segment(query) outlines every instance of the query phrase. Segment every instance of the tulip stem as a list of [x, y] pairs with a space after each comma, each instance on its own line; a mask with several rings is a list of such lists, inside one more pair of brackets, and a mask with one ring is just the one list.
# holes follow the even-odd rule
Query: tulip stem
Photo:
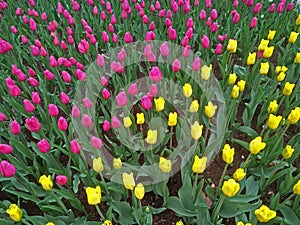
[[250, 159], [252, 154], [250, 152], [244, 163], [242, 168], [245, 169]]
[[198, 173], [196, 173], [195, 178], [193, 185], [193, 190], [194, 200], [196, 196], [196, 192], [198, 180]]
[[95, 205], [95, 207], [102, 221], [105, 221], [105, 218], [98, 205]]
[[221, 184], [222, 186], [223, 180], [225, 175], [229, 164], [226, 163], [226, 164], [223, 171], [220, 179], [219, 182], [217, 189], [216, 195], [217, 194], [218, 194], [220, 190]]
[[[22, 224], [30, 225], [32, 225], [30, 223], [25, 220], [22, 220]], [[17, 224], [21, 224], [20, 222]]]
[[284, 200], [282, 204], [286, 204], [287, 202], [288, 201], [294, 197], [295, 195], [293, 192], [289, 197]]
[[[215, 222], [215, 219], [216, 221], [218, 214], [219, 216], [219, 212], [222, 206], [225, 199], [225, 195], [223, 194], [222, 194], [218, 202], [217, 203], [217, 207], [216, 205], [215, 209], [212, 214], [212, 221]], [[226, 165], [228, 165], [227, 163]]]
[[69, 215], [68, 210], [60, 198], [56, 195], [54, 191], [52, 189], [52, 194], [57, 203], [63, 210], [68, 216], [68, 213]]
[[170, 151], [172, 151], [172, 146], [173, 132], [173, 126], [171, 126], [170, 133], [171, 133], [170, 142]]

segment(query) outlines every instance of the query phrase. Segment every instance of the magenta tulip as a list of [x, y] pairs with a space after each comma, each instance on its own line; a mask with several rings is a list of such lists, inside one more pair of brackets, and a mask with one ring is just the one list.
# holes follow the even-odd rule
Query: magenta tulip
[[16, 169], [14, 165], [5, 160], [4, 160], [0, 162], [0, 171], [3, 177], [7, 177], [8, 178], [14, 176], [16, 172]]
[[43, 139], [37, 143], [37, 146], [40, 152], [45, 153], [47, 153], [50, 149], [51, 147], [49, 143], [46, 139]]
[[75, 140], [70, 141], [70, 149], [73, 154], [77, 154], [81, 151], [81, 147], [79, 143], [74, 139]]
[[34, 132], [36, 132], [40, 130], [41, 129], [41, 125], [37, 119], [35, 119], [37, 118], [33, 116], [30, 118], [28, 118], [25, 120], [26, 126], [27, 127], [29, 131]]

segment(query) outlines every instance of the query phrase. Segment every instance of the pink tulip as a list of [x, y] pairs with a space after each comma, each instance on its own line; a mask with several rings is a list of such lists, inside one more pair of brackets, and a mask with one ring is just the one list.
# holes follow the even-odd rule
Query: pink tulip
[[0, 122], [2, 122], [6, 120], [6, 115], [2, 112], [0, 112]]
[[117, 34], [113, 33], [112, 39], [114, 43], [117, 43], [118, 42], [118, 38]]
[[205, 10], [201, 10], [199, 16], [200, 20], [205, 20], [206, 18], [206, 11]]
[[102, 146], [102, 140], [100, 138], [93, 136], [91, 138], [91, 142], [92, 146], [96, 149], [100, 149]]
[[[77, 78], [77, 79], [82, 81], [86, 79], [86, 76], [85, 71], [84, 73], [81, 69], [77, 69], [75, 70], [75, 74]], [[77, 61], [76, 66], [78, 63]]]
[[121, 91], [116, 97], [116, 102], [118, 106], [125, 106], [128, 102], [126, 94], [124, 91]]
[[56, 178], [56, 183], [57, 183], [62, 186], [66, 185], [68, 182], [68, 178], [66, 176], [62, 175], [57, 175]]
[[142, 20], [144, 24], [148, 24], [149, 23], [149, 19], [147, 15], [144, 15], [142, 18]]
[[97, 59], [97, 64], [100, 68], [101, 67], [104, 65], [104, 58], [102, 54], [98, 54]]
[[40, 130], [41, 129], [41, 125], [37, 119], [35, 119], [37, 118], [33, 116], [30, 118], [28, 118], [25, 120], [26, 126], [30, 132], [36, 132]]
[[260, 3], [258, 3], [254, 6], [253, 11], [254, 14], [258, 14], [262, 6], [262, 4]]
[[199, 6], [199, 0], [195, 0], [194, 2], [194, 6]]
[[193, 62], [192, 65], [192, 69], [193, 71], [197, 71], [200, 70], [201, 64], [201, 62], [200, 57], [196, 57]]
[[120, 74], [124, 72], [124, 68], [120, 62], [113, 61], [111, 65], [111, 70]]
[[66, 93], [62, 92], [61, 91], [60, 96], [61, 102], [64, 104], [68, 104], [70, 102], [70, 98]]
[[102, 12], [101, 10], [100, 15], [101, 20], [106, 20], [106, 14], [103, 10]]
[[112, 118], [112, 122], [111, 123], [113, 128], [117, 129], [120, 128], [121, 124], [121, 123], [117, 117], [118, 116], [113, 116]]
[[221, 43], [219, 43], [216, 47], [214, 51], [216, 55], [218, 55], [222, 54], [222, 47], [223, 47]]
[[247, 6], [252, 6], [254, 4], [254, 0], [247, 0], [246, 3]]
[[40, 104], [41, 100], [41, 99], [38, 92], [32, 92], [32, 102], [35, 104]]
[[292, 2], [290, 2], [287, 6], [286, 10], [289, 11], [291, 11], [293, 9], [294, 3]]
[[33, 56], [39, 56], [40, 53], [39, 48], [33, 45], [31, 45], [30, 48]]
[[31, 7], [35, 7], [35, 3], [34, 0], [29, 0], [29, 3]]
[[177, 13], [179, 8], [178, 4], [174, 1], [171, 6], [172, 8], [172, 12]]
[[106, 120], [104, 120], [102, 127], [103, 130], [105, 131], [109, 131], [110, 129], [110, 122]]
[[26, 36], [22, 35], [21, 38], [22, 43], [26, 45], [27, 43], [28, 45], [28, 40]]
[[14, 135], [18, 135], [20, 133], [21, 129], [21, 127], [19, 123], [15, 120], [10, 124], [10, 132]]
[[79, 108], [75, 105], [72, 107], [71, 114], [73, 118], [78, 118], [79, 117], [81, 112], [80, 112]]
[[5, 81], [6, 83], [6, 85], [9, 89], [15, 85], [15, 84], [14, 80], [10, 77], [7, 77]]
[[43, 12], [41, 16], [43, 21], [47, 21], [47, 16], [46, 12]]
[[82, 119], [82, 125], [85, 127], [91, 127], [92, 125], [92, 120], [90, 116], [86, 114], [83, 114]]
[[35, 31], [37, 30], [36, 22], [32, 19], [30, 19], [29, 22], [30, 30]]
[[82, 102], [85, 108], [91, 108], [93, 105], [90, 99], [88, 98], [84, 98], [83, 97]]
[[166, 18], [169, 18], [169, 20], [172, 16], [172, 11], [170, 10], [168, 10], [166, 14]]
[[48, 107], [48, 112], [50, 116], [54, 117], [58, 115], [59, 114], [59, 110], [57, 106], [54, 104], [49, 104]]
[[155, 12], [156, 10], [154, 5], [152, 3], [150, 6], [150, 10], [151, 12]]
[[168, 36], [170, 40], [176, 40], [177, 37], [176, 30], [171, 27], [169, 27], [168, 30]]
[[13, 149], [10, 145], [6, 144], [0, 144], [0, 154], [10, 154], [13, 150]]
[[191, 46], [190, 45], [186, 45], [183, 50], [182, 53], [182, 55], [186, 58], [188, 58], [190, 55], [191, 50]]
[[253, 17], [250, 23], [250, 28], [252, 28], [256, 27], [258, 19], [256, 18], [258, 17]]
[[16, 172], [16, 169], [14, 165], [5, 160], [4, 160], [0, 162], [0, 171], [3, 177], [9, 178], [10, 177], [14, 176]]
[[30, 77], [29, 79], [28, 77], [28, 83], [31, 85], [29, 86], [35, 87], [39, 86], [39, 83], [37, 79]]
[[187, 19], [189, 20], [186, 21], [186, 27], [188, 28], [192, 28], [194, 25], [193, 19], [191, 17]]
[[190, 2], [188, 1], [184, 1], [183, 10], [184, 14], [188, 14], [190, 11]]
[[110, 98], [111, 96], [110, 92], [105, 88], [102, 90], [102, 97], [106, 100]]
[[161, 80], [162, 78], [162, 73], [159, 68], [160, 67], [156, 67], [156, 65], [154, 68], [153, 66], [149, 72], [149, 76], [150, 80], [155, 81], [153, 82], [157, 82]]
[[165, 9], [164, 9], [160, 11], [159, 11], [158, 15], [160, 19], [161, 18], [164, 17], [165, 13]]
[[149, 93], [151, 96], [156, 96], [158, 93], [158, 89], [156, 85], [155, 84], [151, 84], [150, 88]]
[[70, 141], [70, 149], [73, 154], [77, 154], [81, 151], [81, 147], [79, 143], [74, 139], [75, 140]]
[[[18, 80], [20, 80], [22, 82], [26, 80], [27, 78], [25, 74], [20, 70], [18, 70], [17, 75]], [[36, 79], [37, 83], [37, 87], [38, 86], [38, 82]], [[34, 86], [34, 85], [35, 84], [31, 85]]]
[[29, 22], [29, 18], [28, 20], [27, 16], [23, 15], [25, 16], [22, 16], [22, 19], [25, 24], [28, 24]]
[[240, 18], [240, 14], [236, 12], [233, 16], [232, 19], [233, 23], [236, 24], [239, 22]]
[[205, 0], [205, 2], [206, 8], [210, 8], [212, 4], [212, 0]]
[[212, 9], [212, 10], [210, 14], [210, 18], [211, 16], [212, 20], [216, 20], [218, 17], [217, 10], [216, 9]]
[[102, 31], [102, 41], [106, 43], [109, 42], [109, 37], [106, 31]]
[[181, 43], [182, 46], [184, 47], [188, 45], [189, 41], [189, 37], [186, 35], [185, 35], [182, 40]]
[[218, 26], [217, 22], [216, 22], [212, 23], [212, 24], [210, 28], [210, 30], [213, 34], [214, 33], [218, 30]]
[[94, 5], [93, 12], [94, 15], [98, 15], [98, 8], [95, 6]]
[[9, 89], [10, 95], [13, 97], [18, 97], [19, 96], [21, 92], [20, 88], [16, 85], [12, 85]]
[[71, 75], [67, 72], [66, 71], [62, 71], [62, 78], [64, 82], [69, 83], [71, 80]]
[[138, 92], [138, 88], [136, 83], [134, 83], [130, 85], [128, 89], [128, 94], [132, 96], [136, 95]]
[[211, 17], [208, 17], [206, 22], [206, 26], [209, 27], [211, 26], [212, 22], [212, 21]]
[[66, 41], [61, 41], [60, 46], [62, 50], [67, 50], [68, 47], [66, 43], [64, 42]]
[[160, 52], [162, 56], [166, 57], [170, 54], [170, 50], [168, 46], [168, 42], [163, 42], [160, 47]]
[[172, 67], [172, 71], [174, 72], [178, 72], [180, 70], [181, 66], [181, 65], [180, 61], [176, 58], [173, 62]]
[[203, 48], [206, 49], [209, 47], [210, 43], [210, 42], [209, 38], [205, 35], [203, 35], [202, 38], [201, 43]]
[[152, 21], [149, 26], [149, 30], [153, 31], [154, 29], [155, 31], [155, 23], [156, 22]]
[[236, 7], [238, 7], [238, 0], [234, 0], [233, 2], [233, 6]]
[[285, 3], [281, 2], [280, 2], [277, 7], [276, 11], [279, 13], [282, 13], [284, 11], [284, 7]]
[[120, 60], [120, 62], [125, 60], [126, 58], [126, 52], [123, 48], [120, 52], [118, 52], [117, 56], [119, 62]]
[[152, 107], [152, 103], [151, 98], [147, 95], [146, 95], [142, 97], [141, 103], [142, 107], [146, 110], [148, 110]]
[[107, 86], [108, 84], [108, 79], [107, 81], [106, 77], [102, 76], [101, 75], [100, 82], [102, 86]]
[[82, 39], [78, 45], [78, 49], [80, 53], [84, 54], [88, 51], [90, 47], [88, 42], [84, 39]]
[[14, 34], [18, 33], [18, 31], [16, 27], [15, 26], [11, 26], [11, 30], [13, 34], [14, 32]]
[[37, 143], [37, 146], [40, 152], [45, 153], [47, 153], [50, 149], [51, 147], [49, 143], [46, 139], [43, 139]]
[[131, 43], [133, 40], [132, 36], [131, 36], [130, 32], [126, 32], [124, 36], [124, 42], [127, 43]]
[[57, 122], [59, 130], [64, 131], [68, 129], [68, 124], [67, 120], [63, 117], [61, 116], [58, 120], [58, 124]]
[[15, 12], [17, 16], [21, 16], [23, 13], [23, 12], [21, 8], [17, 8]]
[[23, 99], [23, 104], [26, 111], [29, 112], [33, 112], [35, 109], [34, 105], [28, 100], [26, 98], [24, 101]]

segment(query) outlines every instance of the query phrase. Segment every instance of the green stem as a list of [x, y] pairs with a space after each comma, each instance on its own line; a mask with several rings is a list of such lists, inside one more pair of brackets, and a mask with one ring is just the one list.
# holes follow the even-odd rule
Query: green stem
[[95, 207], [102, 221], [105, 221], [105, 218], [98, 205], [95, 205]]
[[216, 206], [214, 211], [213, 212], [212, 217], [212, 221], [215, 222], [216, 222], [217, 217], [219, 214], [219, 210], [220, 212], [221, 206], [222, 206], [225, 199], [225, 195], [223, 194], [222, 194], [217, 204], [217, 206]]
[[68, 213], [69, 215], [68, 210], [60, 198], [56, 195], [54, 191], [53, 190], [51, 191], [52, 195], [56, 201], [57, 203], [63, 210], [68, 216]]
[[242, 168], [245, 169], [252, 155], [250, 152], [247, 158], [244, 163]]
[[196, 196], [196, 191], [198, 180], [198, 173], [196, 173], [195, 179], [193, 185], [193, 192], [192, 192], [193, 194], [194, 200]]
[[220, 179], [219, 182], [216, 194], [220, 193], [219, 192], [224, 179], [224, 177], [225, 175], [229, 164], [226, 163], [226, 164], [223, 171]]
[[18, 224], [21, 224], [22, 221], [22, 224], [28, 225], [32, 225], [30, 223], [23, 219], [20, 223], [19, 221]]
[[288, 201], [294, 197], [296, 195], [293, 193], [287, 198], [286, 198], [282, 204], [285, 205], [287, 202]]

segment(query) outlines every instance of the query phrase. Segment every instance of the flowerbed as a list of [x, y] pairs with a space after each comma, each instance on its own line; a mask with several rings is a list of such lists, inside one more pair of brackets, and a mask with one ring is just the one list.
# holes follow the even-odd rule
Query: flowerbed
[[300, 177], [299, 170], [300, 136], [299, 132], [300, 106], [300, 37], [300, 8], [296, 3], [282, 1], [267, 1], [239, 0], [218, 2], [193, 0], [149, 1], [74, 1], [69, 2], [47, 1], [1, 1], [0, 78], [0, 173], [0, 206], [0, 224], [88, 224], [177, 224], [300, 224]]

